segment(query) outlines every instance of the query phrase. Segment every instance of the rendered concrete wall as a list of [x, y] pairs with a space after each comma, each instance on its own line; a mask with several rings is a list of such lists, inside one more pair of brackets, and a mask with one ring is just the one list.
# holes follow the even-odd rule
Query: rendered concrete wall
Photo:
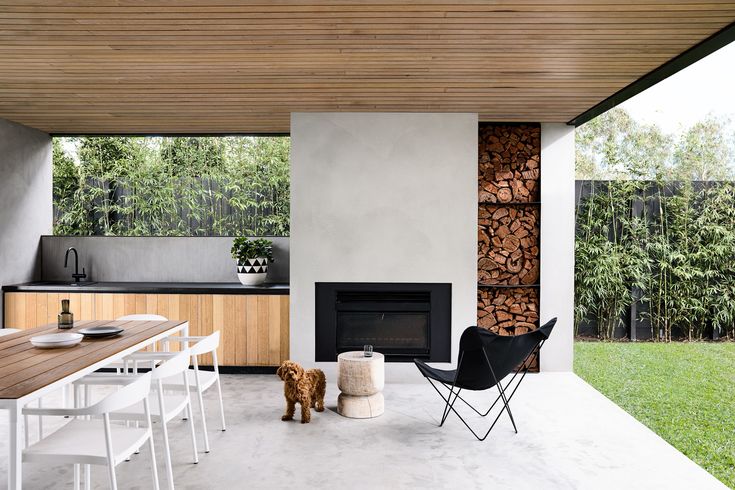
[[[40, 277], [40, 266], [39, 243], [40, 236], [51, 232], [52, 224], [52, 194], [51, 139], [48, 134], [0, 118], [0, 285], [30, 281]], [[0, 295], [0, 312], [3, 300]]]
[[565, 124], [542, 124], [541, 132], [541, 280], [540, 316], [543, 322], [553, 317], [559, 318], [550, 339], [546, 342], [541, 355], [541, 371], [573, 371], [573, 349], [574, 269], [575, 213], [574, 205], [575, 187], [575, 151], [574, 128]]
[[[232, 237], [67, 237], [45, 236], [42, 240], [43, 280], [53, 281], [70, 280], [72, 269], [64, 269], [64, 255], [68, 247], [74, 246], [79, 252], [80, 268], [85, 267], [89, 280], [114, 282], [137, 281], [164, 282], [238, 282], [234, 260], [230, 256]], [[269, 265], [267, 282], [289, 282], [289, 237], [269, 237], [274, 243], [274, 262]]]
[[[468, 326], [476, 323], [477, 243], [477, 145], [478, 123], [476, 114], [336, 113], [293, 113], [291, 120], [291, 358], [307, 365], [318, 364], [332, 376], [337, 363], [315, 363], [315, 282], [444, 282], [452, 284], [452, 358], [456, 362], [459, 334]], [[386, 367], [387, 381], [420, 379], [413, 364], [388, 363]]]

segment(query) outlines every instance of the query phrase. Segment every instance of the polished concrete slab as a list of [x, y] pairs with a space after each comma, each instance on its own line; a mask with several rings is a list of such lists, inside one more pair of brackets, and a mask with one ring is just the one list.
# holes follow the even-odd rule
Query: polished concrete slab
[[[220, 432], [214, 393], [206, 398], [212, 452], [204, 455], [200, 438], [200, 464], [191, 464], [190, 442], [184, 421], [175, 421], [171, 430], [176, 487], [186, 489], [277, 489], [284, 488], [357, 489], [380, 488], [608, 489], [715, 489], [726, 487], [573, 374], [549, 373], [529, 376], [511, 403], [520, 433], [515, 434], [505, 415], [486, 441], [478, 443], [454, 416], [442, 428], [436, 427], [442, 411], [441, 401], [428, 384], [387, 384], [384, 391], [387, 412], [380, 418], [361, 420], [343, 418], [335, 412], [337, 389], [333, 382], [327, 387], [328, 411], [313, 414], [311, 424], [280, 421], [284, 406], [281, 383], [275, 375], [226, 375], [224, 379], [228, 431]], [[24, 464], [24, 489], [71, 489], [72, 475], [70, 466], [41, 467], [35, 464]], [[118, 468], [120, 489], [146, 489], [152, 487], [146, 450]], [[7, 420], [3, 415], [0, 427], [0, 471], [5, 485], [7, 440]], [[106, 475], [102, 467], [93, 469], [93, 488], [107, 488]], [[160, 436], [156, 441], [162, 488], [166, 488]], [[475, 415], [468, 418], [479, 427], [487, 427], [488, 421]], [[490, 394], [472, 397], [479, 401]]]

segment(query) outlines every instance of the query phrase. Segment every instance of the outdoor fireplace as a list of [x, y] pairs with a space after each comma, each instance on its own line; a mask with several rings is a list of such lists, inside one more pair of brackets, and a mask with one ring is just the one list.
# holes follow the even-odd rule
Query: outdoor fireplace
[[362, 350], [365, 345], [372, 345], [375, 351], [383, 353], [389, 362], [410, 362], [414, 357], [435, 362], [449, 362], [451, 338], [451, 284], [423, 283], [316, 283], [316, 361], [335, 361], [340, 352]]

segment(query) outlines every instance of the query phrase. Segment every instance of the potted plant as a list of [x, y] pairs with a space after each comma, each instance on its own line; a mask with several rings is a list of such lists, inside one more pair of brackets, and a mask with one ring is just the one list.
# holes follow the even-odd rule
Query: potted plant
[[237, 237], [234, 240], [231, 250], [232, 257], [237, 261], [237, 274], [240, 281], [243, 285], [248, 285], [252, 286], [261, 284], [265, 281], [267, 274], [268, 263], [273, 261], [272, 241], [265, 239], [251, 239], [244, 237]]

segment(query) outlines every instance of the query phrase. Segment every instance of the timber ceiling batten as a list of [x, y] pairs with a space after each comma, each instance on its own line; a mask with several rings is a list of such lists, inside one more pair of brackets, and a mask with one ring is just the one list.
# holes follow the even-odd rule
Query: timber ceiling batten
[[735, 21], [735, 1], [701, 0], [645, 0], [641, 3], [606, 0], [405, 1], [401, 2], [346, 1], [202, 2], [165, 0], [155, 1], [17, 1], [0, 0], [0, 116], [52, 133], [187, 133], [288, 132], [291, 111], [347, 111], [478, 112], [485, 121], [568, 121], [679, 54]]

